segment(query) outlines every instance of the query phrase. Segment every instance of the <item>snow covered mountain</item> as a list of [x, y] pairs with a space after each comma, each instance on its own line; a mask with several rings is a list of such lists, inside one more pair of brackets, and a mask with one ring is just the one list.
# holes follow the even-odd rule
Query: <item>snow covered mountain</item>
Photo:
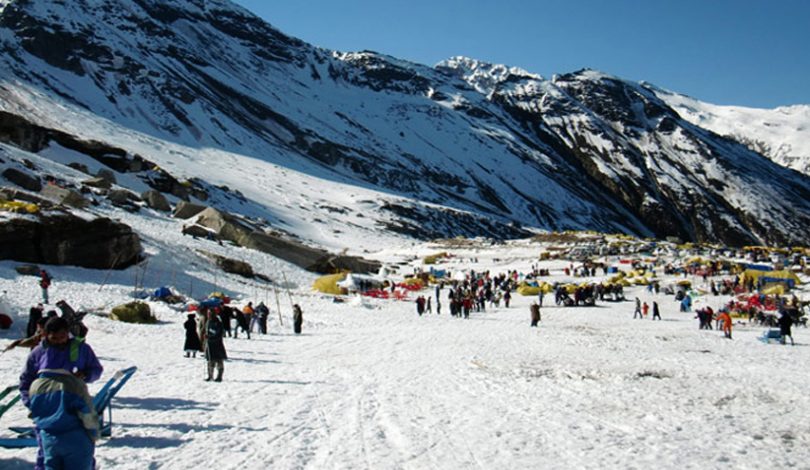
[[797, 105], [767, 109], [762, 109], [733, 106], [721, 106], [703, 102], [687, 96], [659, 89], [655, 89], [657, 95], [689, 122], [717, 133], [737, 140], [781, 165], [791, 168], [806, 174], [810, 174], [810, 105]]
[[[342, 53], [317, 48], [283, 34], [249, 12], [225, 0], [80, 0], [74, 1], [0, 0], [0, 109], [35, 127], [62, 132], [80, 141], [102, 143], [131, 158], [140, 158], [202, 191], [180, 195], [193, 200], [205, 195], [211, 205], [223, 204], [247, 216], [265, 219], [273, 226], [326, 247], [344, 247], [342, 232], [353, 231], [383, 244], [386, 234], [422, 238], [484, 235], [502, 237], [525, 235], [528, 229], [588, 229], [740, 245], [750, 243], [795, 244], [810, 241], [810, 178], [778, 165], [741, 144], [685, 120], [649, 87], [587, 70], [548, 79], [520, 70], [457, 57], [433, 68], [370, 52]], [[51, 143], [26, 149], [66, 163], [79, 157]], [[228, 202], [235, 190], [241, 199]]]

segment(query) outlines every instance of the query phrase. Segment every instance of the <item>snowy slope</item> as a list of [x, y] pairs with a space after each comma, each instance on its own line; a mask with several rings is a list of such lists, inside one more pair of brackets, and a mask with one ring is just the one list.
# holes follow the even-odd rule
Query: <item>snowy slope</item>
[[[756, 340], [763, 328], [737, 325], [731, 342], [718, 331], [699, 331], [692, 313], [679, 313], [671, 296], [647, 294], [641, 287], [628, 288], [626, 295], [660, 303], [664, 321], [632, 320], [632, 302], [602, 302], [592, 308], [557, 308], [547, 295], [539, 329], [529, 328], [528, 304], [536, 298], [515, 296], [512, 307], [490, 308], [465, 320], [449, 317], [446, 304], [440, 315], [416, 316], [413, 302], [369, 300], [335, 303], [308, 290], [312, 275], [270, 259], [254, 258], [262, 270], [285, 271], [295, 300], [305, 311], [304, 335], [291, 334], [289, 300], [282, 290], [283, 328], [277, 321], [275, 293], [201, 267], [189, 269], [187, 255], [152, 253], [159, 264], [147, 272], [147, 285], [155, 286], [177, 272], [176, 284], [183, 293], [192, 279], [195, 291], [218, 288], [246, 300], [265, 300], [273, 309], [269, 335], [225, 340], [229, 356], [223, 384], [203, 382], [204, 360], [182, 358], [184, 314], [153, 303], [161, 323], [154, 325], [127, 325], [96, 316], [88, 316], [89, 340], [105, 366], [102, 384], [117, 370], [134, 364], [140, 369], [115, 399], [113, 439], [101, 441], [95, 453], [101, 468], [127, 469], [214, 466], [225, 469], [297, 468], [316, 469], [358, 468], [447, 469], [470, 468], [629, 468], [647, 464], [665, 469], [698, 468], [800, 468], [810, 455], [810, 404], [803, 365], [809, 358], [806, 328], [795, 329], [797, 347], [764, 344]], [[410, 259], [443, 250], [454, 255], [440, 268], [498, 273], [513, 269], [524, 273], [548, 245], [520, 241], [494, 246], [474, 242], [463, 248], [438, 245], [392, 246], [377, 255], [391, 264], [405, 262], [404, 273], [417, 263]], [[56, 278], [51, 295], [92, 310], [127, 300], [134, 269], [113, 274], [101, 288], [106, 273], [73, 268], [50, 267]], [[2, 302], [20, 311], [37, 300], [36, 278], [16, 276], [11, 262], [0, 262], [0, 290], [9, 292]], [[3, 450], [0, 457], [3, 469], [31, 468], [33, 450]], [[16, 349], [5, 354], [0, 370], [8, 382], [14, 382], [27, 353]], [[562, 271], [567, 261], [540, 261], [540, 267], [552, 270], [548, 281], [569, 281]], [[162, 220], [145, 221], [138, 229], [159, 240], [167, 228]], [[4, 426], [29, 424], [24, 410], [18, 406], [3, 417]], [[727, 297], [701, 296], [697, 305], [722, 306]], [[0, 331], [0, 348], [14, 336]], [[664, 284], [682, 279], [662, 278]]]
[[764, 109], [716, 105], [700, 101], [684, 95], [654, 88], [657, 94], [683, 117], [694, 124], [712, 131], [718, 134], [732, 137], [780, 164], [806, 174], [810, 173], [810, 105], [799, 105], [780, 107], [773, 109]]
[[[84, 1], [68, 2], [7, 2], [0, 18], [0, 40], [6, 53], [0, 59], [0, 108], [47, 128], [62, 130], [81, 139], [105, 142], [157, 163], [179, 179], [195, 178], [250, 194], [251, 214], [273, 221], [281, 210], [266, 190], [276, 179], [257, 177], [266, 167], [295, 172], [315, 187], [327, 180], [358, 194], [371, 190], [373, 204], [359, 211], [377, 227], [420, 239], [460, 235], [523, 236], [527, 229], [587, 229], [730, 243], [803, 243], [808, 237], [810, 181], [783, 170], [755, 153], [680, 119], [664, 102], [640, 86], [601, 74], [579, 73], [548, 80], [518, 69], [459, 58], [432, 68], [369, 52], [343, 53], [319, 49], [285, 35], [231, 2], [159, 2], [152, 0]], [[341, 221], [344, 214], [320, 207], [299, 223], [310, 237], [317, 219]], [[324, 234], [316, 241], [327, 246], [345, 245], [337, 236]], [[282, 184], [285, 194], [307, 195], [301, 184]], [[793, 207], [789, 215], [782, 209], [785, 201]], [[220, 169], [232, 169], [226, 181]]]

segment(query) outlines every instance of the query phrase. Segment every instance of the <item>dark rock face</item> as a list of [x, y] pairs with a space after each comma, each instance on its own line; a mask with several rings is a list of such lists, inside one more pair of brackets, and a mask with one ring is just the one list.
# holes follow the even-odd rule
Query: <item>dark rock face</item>
[[123, 269], [137, 262], [141, 252], [140, 239], [129, 226], [107, 219], [96, 219], [89, 222], [70, 214], [40, 217], [37, 221], [26, 219], [13, 219], [0, 224], [0, 259], [9, 259], [23, 262], [59, 265], [72, 265], [96, 269]]
[[27, 173], [13, 168], [9, 168], [2, 172], [3, 177], [10, 182], [24, 189], [37, 192], [43, 188], [40, 181], [40, 179]]

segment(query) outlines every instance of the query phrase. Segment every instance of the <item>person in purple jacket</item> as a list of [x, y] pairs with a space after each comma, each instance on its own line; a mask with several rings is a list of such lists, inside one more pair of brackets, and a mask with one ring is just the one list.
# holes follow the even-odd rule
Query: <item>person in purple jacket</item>
[[[82, 340], [70, 337], [68, 321], [59, 317], [49, 319], [45, 326], [45, 337], [40, 344], [33, 349], [28, 357], [23, 371], [20, 377], [19, 391], [23, 402], [28, 408], [32, 409], [31, 399], [29, 395], [32, 383], [37, 379], [42, 371], [63, 370], [88, 384], [100, 379], [103, 369], [92, 348]], [[35, 429], [39, 446], [35, 469], [45, 469], [45, 455], [43, 451], [43, 440], [38, 425]], [[49, 450], [53, 450], [55, 445], [58, 453], [59, 442], [48, 436]]]

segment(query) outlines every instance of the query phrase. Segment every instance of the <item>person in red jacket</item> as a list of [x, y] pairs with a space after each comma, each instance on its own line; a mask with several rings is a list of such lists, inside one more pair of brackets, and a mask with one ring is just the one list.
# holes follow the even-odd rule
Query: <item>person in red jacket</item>
[[48, 289], [51, 285], [52, 279], [45, 269], [40, 270], [40, 286], [42, 290], [43, 304], [49, 304]]
[[722, 329], [724, 333], [726, 338], [732, 339], [732, 319], [727, 311], [721, 311], [719, 315], [717, 316], [717, 320], [722, 323]]

